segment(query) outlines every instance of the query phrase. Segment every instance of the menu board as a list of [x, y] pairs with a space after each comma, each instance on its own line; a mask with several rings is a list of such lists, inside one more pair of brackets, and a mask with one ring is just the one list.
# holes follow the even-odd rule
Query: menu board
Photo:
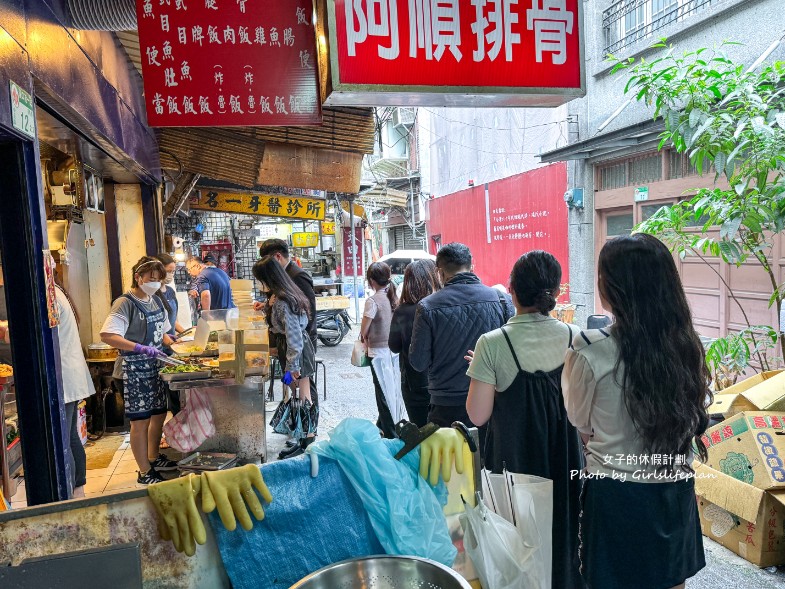
[[137, 16], [148, 122], [152, 126], [263, 126], [320, 124], [321, 120], [312, 0], [136, 0]]

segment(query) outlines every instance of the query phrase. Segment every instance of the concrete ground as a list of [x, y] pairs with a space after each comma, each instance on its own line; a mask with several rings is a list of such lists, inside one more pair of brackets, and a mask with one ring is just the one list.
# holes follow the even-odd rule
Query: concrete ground
[[[345, 417], [360, 417], [375, 421], [377, 414], [370, 368], [355, 368], [350, 362], [351, 350], [357, 335], [356, 330], [348, 334], [339, 346], [329, 348], [319, 345], [316, 356], [323, 359], [327, 368], [328, 399], [324, 401], [323, 385], [320, 372], [319, 392], [321, 408], [320, 431], [325, 434]], [[749, 589], [785, 589], [785, 568], [771, 572], [759, 568], [742, 559], [723, 547], [708, 539], [704, 538], [707, 567], [686, 583], [687, 589]], [[268, 455], [274, 460], [286, 440], [280, 434], [268, 433]], [[281, 392], [279, 386], [276, 392], [276, 400], [280, 399]], [[278, 403], [269, 405], [271, 412]]]

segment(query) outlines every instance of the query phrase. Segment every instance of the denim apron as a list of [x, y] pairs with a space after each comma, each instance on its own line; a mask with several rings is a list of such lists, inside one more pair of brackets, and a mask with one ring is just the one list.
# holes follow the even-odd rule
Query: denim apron
[[[167, 412], [166, 393], [165, 386], [159, 376], [159, 361], [137, 353], [125, 351], [120, 351], [123, 361], [124, 399], [126, 416], [131, 420], [147, 419], [153, 415], [161, 414]], [[147, 346], [162, 347], [166, 314], [162, 306], [152, 297], [157, 304], [156, 310], [150, 312], [134, 298], [128, 295], [121, 295], [131, 302], [140, 314], [140, 318], [146, 322], [146, 332], [143, 342], [135, 342]]]

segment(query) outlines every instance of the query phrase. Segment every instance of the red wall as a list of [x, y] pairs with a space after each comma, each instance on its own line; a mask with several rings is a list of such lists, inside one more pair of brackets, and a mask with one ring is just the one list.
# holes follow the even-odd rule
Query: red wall
[[517, 259], [528, 251], [539, 249], [552, 253], [561, 263], [563, 274], [562, 283], [569, 283], [567, 205], [562, 199], [567, 187], [566, 163], [557, 163], [488, 184], [491, 239], [489, 244], [486, 221], [485, 186], [481, 185], [428, 201], [429, 220], [427, 226], [429, 249], [435, 255], [436, 249], [432, 236], [441, 234], [441, 245], [453, 242], [462, 242], [471, 249], [476, 272], [486, 285], [502, 284], [508, 286], [511, 269]]

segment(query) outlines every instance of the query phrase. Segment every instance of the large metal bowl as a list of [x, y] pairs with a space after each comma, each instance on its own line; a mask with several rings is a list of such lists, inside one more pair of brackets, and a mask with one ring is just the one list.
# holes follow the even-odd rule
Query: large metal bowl
[[290, 589], [471, 589], [470, 584], [454, 571], [434, 561], [415, 557], [397, 556], [373, 556], [349, 560], [330, 565], [315, 572], [293, 585]]

